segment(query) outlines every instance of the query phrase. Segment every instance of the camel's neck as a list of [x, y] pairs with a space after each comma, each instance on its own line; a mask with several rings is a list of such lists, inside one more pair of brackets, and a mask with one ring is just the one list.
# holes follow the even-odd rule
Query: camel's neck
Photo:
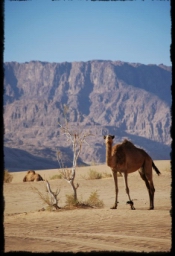
[[111, 162], [112, 148], [112, 143], [108, 143], [110, 142], [106, 143], [106, 161], [107, 165], [111, 167]]

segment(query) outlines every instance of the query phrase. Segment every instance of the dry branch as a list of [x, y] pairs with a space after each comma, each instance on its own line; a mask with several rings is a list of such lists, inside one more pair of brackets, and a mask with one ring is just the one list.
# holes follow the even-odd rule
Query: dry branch
[[61, 190], [57, 190], [54, 194], [54, 191], [53, 193], [50, 187], [50, 185], [48, 181], [46, 180], [45, 179], [47, 189], [50, 195], [51, 200], [51, 204], [57, 209], [61, 207], [58, 206], [58, 198], [57, 197], [60, 191]]

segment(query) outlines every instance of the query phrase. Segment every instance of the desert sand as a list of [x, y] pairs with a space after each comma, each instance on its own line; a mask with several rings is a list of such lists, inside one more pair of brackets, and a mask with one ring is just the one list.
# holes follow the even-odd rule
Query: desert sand
[[[118, 177], [119, 188], [118, 209], [110, 209], [114, 202], [114, 183], [112, 177], [93, 180], [87, 180], [88, 172], [91, 169], [103, 173], [111, 173], [110, 168], [105, 165], [82, 167], [77, 167], [75, 181], [80, 185], [77, 191], [79, 200], [86, 200], [92, 192], [97, 191], [100, 199], [104, 202], [104, 207], [100, 209], [94, 208], [66, 210], [50, 211], [46, 210], [47, 205], [43, 203], [39, 196], [31, 187], [35, 187], [41, 192], [46, 193], [45, 185], [45, 181], [35, 182], [22, 182], [26, 172], [21, 172], [11, 173], [13, 177], [12, 183], [4, 183], [4, 198], [5, 202], [4, 219], [5, 245], [5, 252], [14, 251], [45, 252], [57, 251], [58, 252], [86, 252], [103, 251], [156, 252], [169, 252], [171, 249], [171, 217], [170, 213], [171, 207], [171, 170], [170, 161], [160, 161], [154, 161], [161, 172], [159, 177], [153, 170], [153, 178], [156, 191], [155, 194], [155, 210], [149, 210], [149, 199], [147, 189], [138, 172], [129, 175], [128, 178], [131, 198], [133, 199], [136, 210], [131, 210], [129, 205], [125, 204], [128, 199], [124, 187], [123, 177]], [[70, 185], [63, 179], [49, 179], [54, 175], [59, 173], [58, 169], [52, 170], [34, 170], [38, 173], [45, 179], [49, 180], [52, 190], [60, 189], [59, 198], [59, 206], [63, 207], [65, 203], [66, 194], [73, 194]]]

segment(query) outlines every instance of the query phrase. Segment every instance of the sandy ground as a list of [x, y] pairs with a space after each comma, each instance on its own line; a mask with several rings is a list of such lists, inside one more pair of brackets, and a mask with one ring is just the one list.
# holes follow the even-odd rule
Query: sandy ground
[[[45, 193], [45, 181], [23, 183], [22, 180], [26, 172], [13, 173], [13, 182], [4, 184], [4, 196], [5, 202], [4, 221], [5, 243], [5, 252], [14, 251], [45, 252], [49, 252], [53, 251], [62, 252], [122, 251], [145, 252], [169, 252], [171, 249], [171, 218], [170, 214], [171, 206], [171, 172], [170, 161], [154, 161], [161, 172], [159, 177], [154, 171], [155, 199], [155, 209], [151, 211], [148, 210], [149, 204], [148, 192], [144, 183], [137, 172], [130, 174], [128, 178], [131, 198], [133, 199], [136, 210], [130, 210], [130, 206], [125, 203], [128, 199], [124, 188], [123, 177], [118, 177], [119, 188], [118, 209], [114, 210], [110, 209], [114, 202], [114, 183], [112, 177], [95, 180], [87, 180], [86, 178], [90, 169], [103, 173], [112, 173], [106, 165], [86, 167], [79, 167], [76, 172], [76, 180], [80, 185], [77, 191], [79, 199], [86, 200], [93, 191], [97, 191], [99, 197], [104, 203], [104, 208], [100, 209], [82, 209], [51, 211], [41, 211], [42, 207], [46, 209], [47, 205], [43, 203], [39, 196], [31, 187], [35, 187], [40, 191]], [[60, 189], [59, 198], [59, 207], [65, 206], [65, 195], [72, 193], [71, 187], [65, 180], [61, 179], [51, 180], [50, 178], [55, 174], [59, 174], [58, 170], [41, 170], [36, 172], [40, 174], [44, 178], [49, 180], [52, 190]]]

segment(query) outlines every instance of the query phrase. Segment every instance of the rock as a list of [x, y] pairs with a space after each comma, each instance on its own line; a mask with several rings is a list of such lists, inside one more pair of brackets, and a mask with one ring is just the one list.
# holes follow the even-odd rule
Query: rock
[[[171, 141], [170, 133], [171, 121], [170, 109], [172, 100], [171, 95], [171, 68], [163, 65], [146, 65], [135, 63], [129, 63], [118, 61], [100, 61], [52, 63], [36, 61], [26, 62], [27, 63], [8, 62], [4, 64], [5, 75], [4, 82], [5, 93], [4, 94], [4, 123], [5, 127], [4, 142], [4, 146], [11, 150], [11, 158], [5, 150], [5, 168], [12, 170], [21, 169], [21, 163], [23, 170], [34, 169], [48, 169], [48, 165], [52, 168], [57, 165], [59, 169], [59, 166], [57, 162], [56, 153], [58, 149], [64, 151], [63, 157], [65, 166], [70, 167], [72, 163], [72, 147], [66, 140], [65, 136], [60, 133], [58, 122], [64, 122], [62, 105], [66, 104], [69, 108], [69, 116], [70, 126], [76, 130], [78, 121], [81, 129], [85, 131], [90, 129], [95, 136], [88, 137], [89, 146], [84, 146], [80, 158], [79, 165], [84, 163], [88, 164], [93, 162], [100, 163], [105, 162], [105, 149], [103, 139], [103, 134], [110, 133], [116, 135], [116, 142], [120, 141], [124, 138], [128, 138], [135, 144], [143, 148], [155, 159], [170, 159]], [[29, 154], [25, 161], [22, 160], [25, 154]], [[19, 149], [21, 153], [16, 158], [15, 155]], [[15, 165], [11, 164], [15, 161]]]

